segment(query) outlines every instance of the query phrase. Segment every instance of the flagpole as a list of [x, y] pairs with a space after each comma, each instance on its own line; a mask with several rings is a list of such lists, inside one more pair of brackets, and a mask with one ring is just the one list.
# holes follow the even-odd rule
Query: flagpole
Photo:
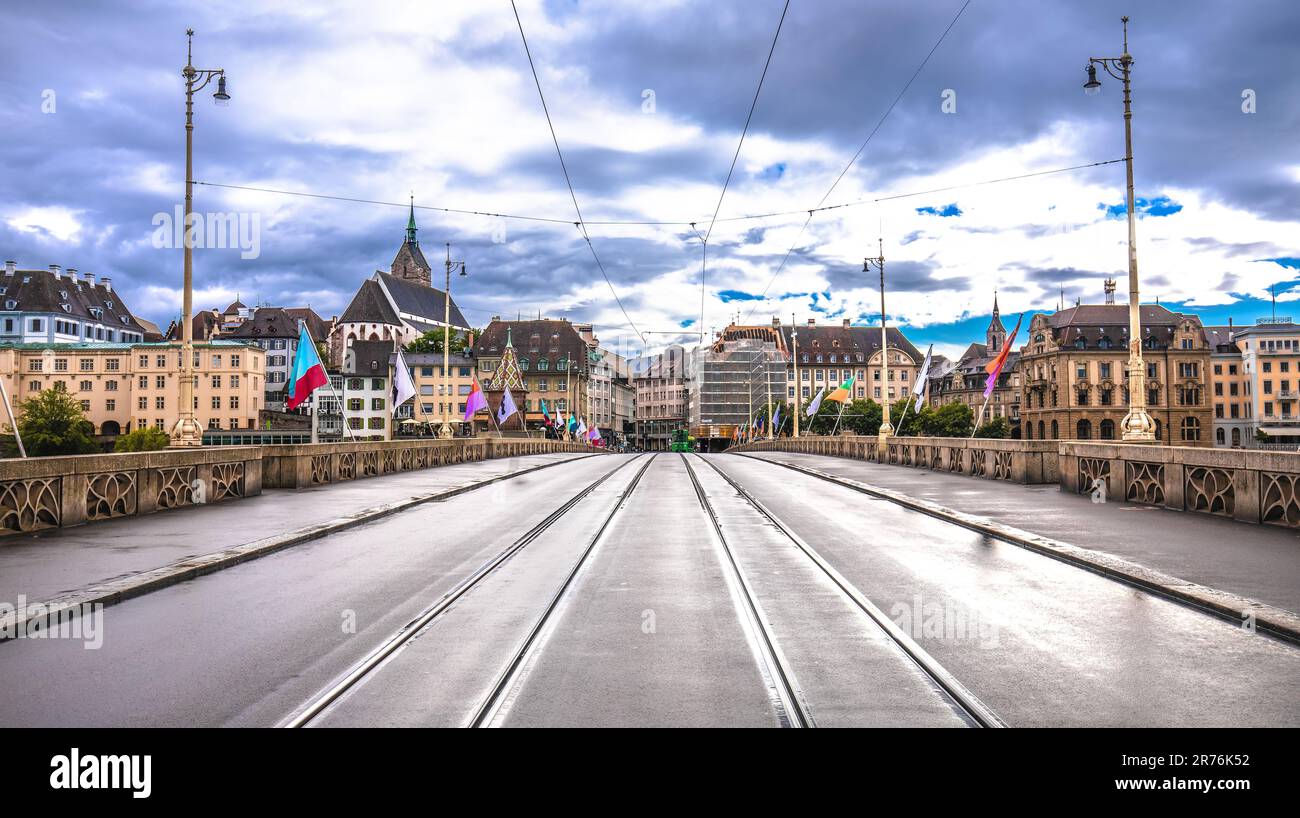
[[972, 440], [979, 427], [989, 399], [990, 398], [986, 395], [983, 402], [970, 436]]

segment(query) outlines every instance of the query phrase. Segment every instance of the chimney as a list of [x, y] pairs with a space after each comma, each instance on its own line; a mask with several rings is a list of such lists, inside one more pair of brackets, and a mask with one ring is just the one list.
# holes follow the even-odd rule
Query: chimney
[[815, 318], [809, 318], [807, 321], [807, 326], [810, 327], [815, 327]]
[[100, 279], [100, 282], [104, 288], [108, 292], [112, 292], [111, 281], [111, 277], [105, 276]]
[[93, 287], [95, 284], [95, 278], [94, 274], [90, 272], [86, 272], [84, 275], [84, 279], [87, 284]]
[[48, 270], [53, 274], [56, 279], [61, 277], [61, 269], [60, 265], [54, 264], [50, 264]]
[[779, 317], [774, 316], [772, 319], [772, 328], [780, 328], [780, 321]]
[[77, 272], [78, 272], [76, 268], [68, 268], [67, 273], [70, 279], [75, 283], [77, 276]]
[[5, 263], [5, 276], [13, 276], [16, 271], [16, 261], [12, 260], [7, 260]]
[[850, 319], [848, 318], [844, 318], [843, 321], [843, 328], [850, 328]]

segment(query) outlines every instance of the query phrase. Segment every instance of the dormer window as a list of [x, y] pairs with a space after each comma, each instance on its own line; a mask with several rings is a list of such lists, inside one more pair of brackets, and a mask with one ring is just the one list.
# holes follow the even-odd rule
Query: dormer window
[[115, 309], [114, 302], [110, 300], [105, 302], [105, 307], [110, 310]]
[[66, 313], [70, 313], [71, 309], [70, 304], [64, 303], [60, 305], [62, 310]]
[[13, 299], [7, 299], [5, 305], [7, 310], [13, 310], [17, 308], [17, 301]]
[[61, 299], [66, 300], [68, 299], [68, 294], [66, 290], [60, 290], [59, 294]]
[[103, 314], [101, 309], [93, 306], [90, 310], [91, 316], [98, 320], [101, 320]]
[[120, 316], [120, 319], [123, 324], [127, 324], [129, 320], [128, 316]]

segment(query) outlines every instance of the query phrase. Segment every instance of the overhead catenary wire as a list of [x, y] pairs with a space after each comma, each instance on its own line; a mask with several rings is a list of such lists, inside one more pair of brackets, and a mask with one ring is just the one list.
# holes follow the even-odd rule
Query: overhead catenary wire
[[859, 158], [879, 130], [953, 28], [973, 0], [966, 0], [940, 36], [869, 133], [853, 156], [837, 176], [815, 207], [808, 210], [808, 215], [779, 266], [760, 295], [760, 301], [753, 304], [746, 318], [747, 322], [761, 301], [766, 300], [766, 296], [772, 285], [780, 275], [811, 221], [815, 212], [820, 208]]
[[641, 337], [641, 334], [625, 308], [606, 271], [598, 255], [582, 220], [582, 214], [549, 111], [518, 11], [515, 0], [511, 0], [512, 8], [531, 71], [567, 186], [570, 193], [578, 220], [575, 225], [582, 235], [611, 293], [631, 328]]
[[[718, 200], [707, 230], [702, 238], [700, 310], [699, 327], [702, 342], [706, 340], [703, 333], [705, 312], [708, 242], [724, 200], [756, 108], [757, 103], [775, 51], [789, 8], [790, 0], [786, 0], [773, 37], [744, 125]], [[699, 235], [693, 222], [690, 227]]]

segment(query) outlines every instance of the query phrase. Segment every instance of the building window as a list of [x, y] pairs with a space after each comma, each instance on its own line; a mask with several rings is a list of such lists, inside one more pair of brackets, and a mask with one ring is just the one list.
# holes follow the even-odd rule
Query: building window
[[221, 396], [213, 396], [211, 399], [211, 408], [215, 410], [221, 409]]
[[166, 408], [165, 403], [165, 397], [161, 396], [155, 397], [155, 408], [161, 410]]
[[1076, 438], [1080, 440], [1087, 440], [1091, 439], [1091, 422], [1085, 418], [1078, 421], [1076, 428]]
[[1192, 442], [1200, 440], [1200, 427], [1199, 420], [1195, 417], [1190, 416], [1183, 419], [1181, 426], [1181, 438], [1183, 441]]

